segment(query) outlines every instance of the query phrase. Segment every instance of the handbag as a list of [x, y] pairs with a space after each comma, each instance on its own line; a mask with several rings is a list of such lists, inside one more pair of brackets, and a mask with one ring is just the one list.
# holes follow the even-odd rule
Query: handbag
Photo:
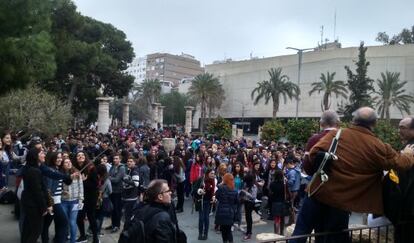
[[106, 213], [111, 213], [113, 210], [113, 205], [110, 199], [111, 198], [105, 197], [107, 198], [103, 198], [102, 203], [102, 211]]

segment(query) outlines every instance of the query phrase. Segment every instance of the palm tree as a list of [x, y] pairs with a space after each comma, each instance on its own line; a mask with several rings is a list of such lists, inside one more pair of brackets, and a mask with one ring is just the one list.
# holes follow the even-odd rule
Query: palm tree
[[200, 74], [195, 77], [190, 86], [188, 92], [189, 98], [201, 106], [201, 116], [200, 129], [202, 133], [204, 129], [204, 120], [206, 117], [208, 107], [211, 115], [212, 109], [221, 107], [221, 102], [224, 98], [224, 91], [220, 83], [218, 78], [209, 73], [203, 73], [205, 74]]
[[159, 80], [157, 79], [145, 79], [142, 83], [137, 86], [137, 89], [139, 97], [143, 98], [146, 103], [150, 105], [158, 101], [161, 94], [161, 84]]
[[161, 84], [159, 80], [157, 79], [146, 79], [140, 84], [135, 86], [133, 89], [135, 91], [134, 98], [133, 96], [134, 103], [139, 104], [146, 109], [145, 115], [149, 120], [152, 109], [151, 105], [159, 100], [161, 93]]
[[381, 79], [377, 79], [377, 82], [379, 90], [374, 92], [378, 95], [374, 99], [375, 104], [378, 108], [378, 110], [382, 119], [385, 117], [388, 121], [390, 118], [390, 107], [395, 106], [401, 113], [403, 116], [403, 111], [410, 115], [410, 103], [414, 103], [414, 98], [412, 94], [405, 94], [406, 89], [402, 89], [407, 82], [407, 81], [400, 82], [399, 78], [400, 74], [399, 72], [392, 72], [386, 71], [386, 73], [381, 73]]
[[[280, 99], [282, 96], [286, 105], [287, 98], [291, 99], [294, 98], [298, 100], [300, 92], [299, 86], [289, 81], [289, 77], [286, 75], [282, 75], [282, 68], [271, 68], [268, 72], [270, 76], [270, 80], [265, 80], [257, 83], [258, 86], [253, 90], [251, 94], [251, 98], [254, 99], [254, 105], [257, 105], [259, 101], [263, 98], [265, 99], [265, 104], [268, 104], [269, 100], [272, 99], [273, 105], [273, 113], [272, 115], [274, 119], [279, 109]], [[254, 98], [256, 91], [257, 95], [255, 99]]]
[[334, 78], [336, 74], [336, 72], [331, 73], [327, 71], [326, 75], [322, 72], [320, 78], [321, 82], [315, 82], [310, 85], [314, 87], [312, 89], [309, 93], [309, 97], [310, 96], [315, 92], [317, 91], [319, 95], [320, 92], [324, 92], [323, 98], [321, 102], [321, 107], [322, 111], [328, 110], [331, 107], [330, 98], [335, 93], [336, 97], [343, 96], [341, 97], [347, 98], [348, 89], [347, 91], [346, 86], [346, 85], [344, 81], [334, 80]]

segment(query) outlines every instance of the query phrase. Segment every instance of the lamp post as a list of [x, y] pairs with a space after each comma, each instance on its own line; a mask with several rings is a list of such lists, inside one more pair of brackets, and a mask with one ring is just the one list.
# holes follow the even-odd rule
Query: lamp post
[[[297, 84], [299, 88], [300, 85], [301, 72], [302, 60], [302, 56], [303, 52], [308, 50], [312, 50], [314, 48], [307, 48], [301, 49], [292, 47], [288, 47], [285, 49], [289, 49], [296, 50], [298, 55], [299, 60], [298, 61], [298, 79]], [[296, 120], [298, 119], [299, 101], [299, 97], [297, 97], [296, 102], [296, 112], [295, 116]]]

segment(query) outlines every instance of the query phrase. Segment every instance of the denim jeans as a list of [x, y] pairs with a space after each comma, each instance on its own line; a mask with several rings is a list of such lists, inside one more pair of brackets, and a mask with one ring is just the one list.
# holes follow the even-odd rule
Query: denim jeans
[[76, 205], [77, 207], [78, 201], [79, 200], [74, 200], [72, 201], [63, 201], [61, 202], [63, 210], [68, 219], [70, 236], [70, 243], [74, 243], [76, 242], [77, 230], [77, 226], [76, 222], [78, 211], [79, 210], [73, 210]]
[[112, 227], [116, 227], [120, 228], [120, 224], [122, 215], [122, 208], [123, 208], [122, 204], [122, 200], [121, 193], [112, 193], [110, 196], [111, 201], [113, 205], [113, 209], [111, 217]]
[[203, 204], [201, 209], [199, 211], [199, 234], [202, 235], [206, 235], [208, 234], [209, 224], [209, 217], [211, 206], [211, 204], [209, 200], [203, 200]]
[[[349, 212], [332, 207], [322, 203], [312, 198], [305, 197], [304, 201], [297, 218], [296, 225], [292, 236], [310, 234], [315, 229], [315, 233], [330, 232], [336, 232], [348, 228], [349, 218]], [[348, 232], [341, 234], [337, 234], [330, 236], [326, 236], [316, 237], [315, 242], [318, 243], [349, 243], [350, 241]], [[305, 243], [307, 238], [291, 240], [288, 243]]]
[[124, 212], [124, 216], [125, 224], [129, 223], [130, 219], [132, 216], [133, 210], [136, 205], [138, 205], [138, 201], [134, 200], [132, 201], [123, 201]]

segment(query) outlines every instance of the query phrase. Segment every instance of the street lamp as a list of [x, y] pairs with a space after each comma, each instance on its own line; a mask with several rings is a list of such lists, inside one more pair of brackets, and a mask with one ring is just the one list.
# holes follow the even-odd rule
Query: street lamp
[[[292, 47], [288, 47], [285, 49], [289, 49], [296, 50], [299, 58], [298, 63], [298, 79], [297, 84], [299, 88], [300, 84], [301, 70], [302, 62], [302, 56], [303, 52], [308, 50], [312, 50], [314, 48], [307, 48], [301, 49]], [[296, 102], [296, 112], [295, 116], [296, 120], [298, 119], [299, 101], [299, 97], [297, 97]]]

